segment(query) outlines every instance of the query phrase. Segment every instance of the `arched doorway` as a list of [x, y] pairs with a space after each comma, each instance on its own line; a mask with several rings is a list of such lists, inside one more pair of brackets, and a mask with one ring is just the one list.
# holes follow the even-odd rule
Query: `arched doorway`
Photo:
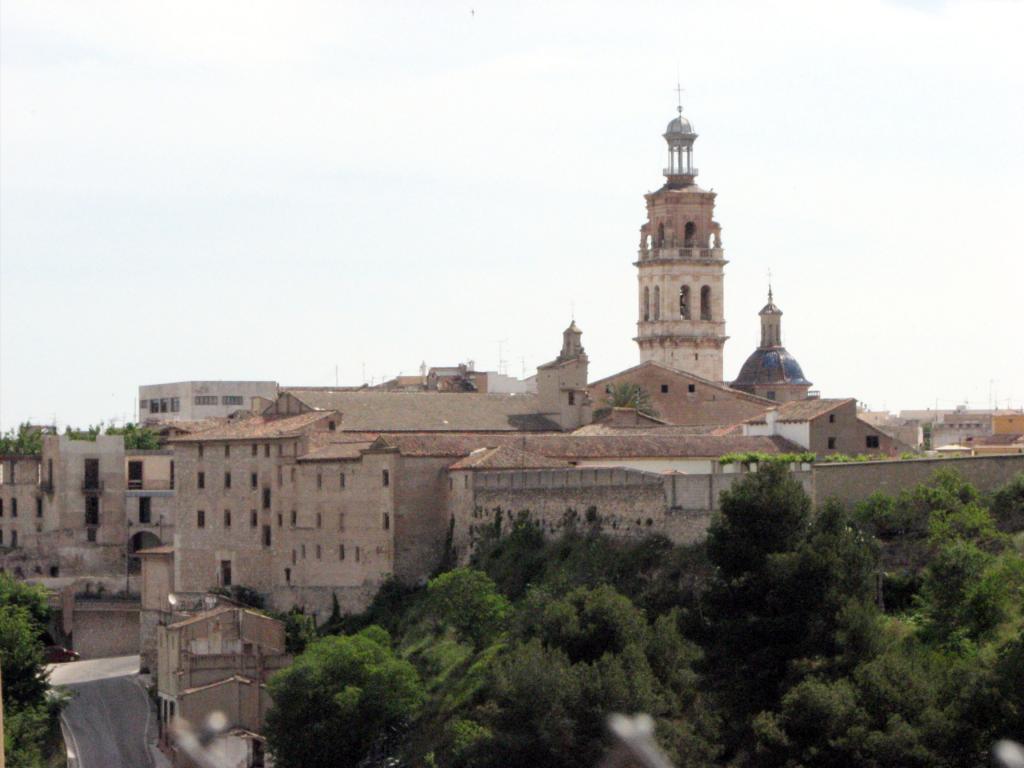
[[137, 573], [141, 571], [141, 559], [133, 554], [140, 550], [160, 546], [162, 543], [159, 537], [155, 534], [149, 531], [140, 531], [131, 536], [129, 543], [129, 562], [128, 566], [131, 573]]

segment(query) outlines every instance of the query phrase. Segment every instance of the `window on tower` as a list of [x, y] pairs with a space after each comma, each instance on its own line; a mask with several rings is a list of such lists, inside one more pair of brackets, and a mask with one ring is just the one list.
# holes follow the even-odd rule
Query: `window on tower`
[[650, 321], [650, 292], [648, 287], [645, 287], [643, 291], [643, 321]]
[[690, 248], [695, 245], [694, 239], [696, 235], [696, 225], [692, 222], [687, 222], [685, 226], [684, 235], [684, 247]]
[[657, 231], [657, 240], [656, 245], [661, 248], [664, 244], [665, 237], [664, 228], [664, 223], [659, 223]]
[[708, 321], [712, 319], [711, 304], [711, 288], [705, 285], [701, 288], [700, 303], [700, 316], [701, 320]]
[[680, 287], [679, 296], [679, 308], [680, 316], [685, 319], [690, 319], [690, 290], [689, 286], [684, 285]]
[[653, 315], [655, 321], [660, 320], [660, 287], [655, 285], [654, 291], [653, 310]]

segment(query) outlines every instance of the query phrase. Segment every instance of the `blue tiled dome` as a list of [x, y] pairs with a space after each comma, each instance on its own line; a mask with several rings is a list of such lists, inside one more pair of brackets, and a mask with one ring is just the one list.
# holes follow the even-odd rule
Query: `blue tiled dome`
[[741, 369], [739, 375], [732, 385], [735, 388], [746, 388], [758, 385], [775, 384], [789, 384], [810, 386], [811, 382], [805, 378], [800, 365], [783, 347], [758, 348], [748, 358]]

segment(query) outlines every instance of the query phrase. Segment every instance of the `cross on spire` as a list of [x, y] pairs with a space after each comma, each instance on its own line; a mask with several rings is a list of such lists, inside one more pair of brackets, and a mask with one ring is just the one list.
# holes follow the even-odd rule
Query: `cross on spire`
[[677, 96], [677, 111], [681, 116], [683, 111], [682, 102], [682, 93], [685, 91], [681, 87], [680, 83], [677, 78], [677, 85], [675, 89]]
[[769, 268], [767, 273], [768, 281], [768, 299], [769, 303], [773, 303], [772, 284], [772, 278], [771, 269]]

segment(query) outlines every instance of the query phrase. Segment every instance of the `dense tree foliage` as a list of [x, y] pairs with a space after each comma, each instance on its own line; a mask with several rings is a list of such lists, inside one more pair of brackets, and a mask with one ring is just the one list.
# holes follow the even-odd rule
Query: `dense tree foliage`
[[388, 583], [364, 615], [334, 616], [322, 630], [341, 633], [311, 643], [294, 667], [274, 678], [270, 741], [283, 766], [561, 767], [594, 766], [607, 746], [605, 723], [608, 713], [646, 711], [655, 718], [657, 739], [677, 765], [689, 767], [872, 768], [891, 766], [954, 768], [986, 765], [995, 738], [1024, 734], [1024, 536], [1018, 523], [1024, 498], [1024, 475], [987, 498], [952, 473], [892, 497], [876, 495], [850, 513], [832, 502], [816, 510], [785, 468], [767, 461], [725, 493], [705, 545], [682, 547], [658, 537], [618, 542], [582, 529], [548, 541], [525, 516], [483, 544], [470, 567], [441, 573], [421, 589]]
[[20, 425], [16, 430], [12, 429], [0, 436], [0, 455], [39, 455], [42, 451], [42, 431], [26, 422]]
[[43, 766], [60, 704], [59, 698], [47, 699], [48, 684], [46, 671], [43, 665], [43, 636], [50, 611], [44, 589], [16, 581], [5, 574], [0, 574], [0, 665], [2, 669], [5, 747], [8, 767], [13, 768], [38, 768]]
[[612, 385], [605, 398], [605, 406], [598, 409], [595, 415], [600, 417], [610, 412], [612, 408], [631, 408], [642, 414], [657, 416], [657, 412], [654, 408], [649, 393], [641, 385], [625, 382]]
[[326, 637], [312, 643], [292, 666], [275, 675], [268, 684], [275, 704], [267, 717], [266, 732], [281, 768], [312, 768], [316, 766], [355, 765], [368, 754], [381, 737], [415, 713], [424, 698], [422, 683], [410, 662], [394, 657], [388, 634], [378, 627], [370, 627], [355, 635]]

